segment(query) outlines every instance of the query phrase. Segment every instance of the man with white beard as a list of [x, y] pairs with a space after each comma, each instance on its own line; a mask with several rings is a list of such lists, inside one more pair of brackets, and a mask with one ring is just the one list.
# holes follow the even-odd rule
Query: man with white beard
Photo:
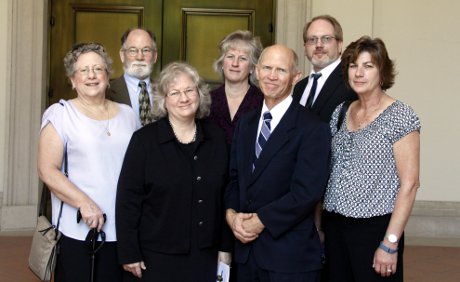
[[126, 31], [121, 38], [121, 48], [119, 52], [120, 58], [123, 64], [124, 74], [118, 78], [114, 79], [110, 81], [110, 86], [107, 92], [107, 97], [116, 102], [126, 104], [132, 107], [136, 115], [139, 127], [147, 124], [152, 121], [150, 108], [151, 109], [153, 102], [151, 80], [150, 76], [153, 70], [153, 66], [157, 59], [157, 49], [155, 37], [151, 31], [141, 28], [133, 28]]

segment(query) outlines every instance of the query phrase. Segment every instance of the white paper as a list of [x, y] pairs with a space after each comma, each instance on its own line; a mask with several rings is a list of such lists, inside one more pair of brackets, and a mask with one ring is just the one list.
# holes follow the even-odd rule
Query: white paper
[[230, 274], [230, 266], [222, 262], [219, 262], [218, 267], [217, 273], [217, 277], [216, 281], [229, 282]]

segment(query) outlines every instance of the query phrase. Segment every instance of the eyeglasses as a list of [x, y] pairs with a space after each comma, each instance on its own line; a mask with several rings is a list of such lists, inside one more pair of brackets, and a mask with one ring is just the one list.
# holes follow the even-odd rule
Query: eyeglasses
[[128, 54], [128, 56], [132, 57], [136, 57], [137, 56], [139, 52], [141, 52], [143, 56], [151, 56], [155, 50], [149, 47], [142, 48], [140, 49], [133, 47], [126, 49], [123, 50]]
[[172, 92], [167, 93], [167, 96], [174, 99], [179, 99], [179, 98], [181, 95], [182, 92], [186, 97], [190, 98], [196, 96], [197, 94], [197, 89], [195, 88], [188, 88], [182, 91], [176, 90], [170, 91]]
[[83, 76], [89, 76], [91, 70], [95, 75], [100, 75], [104, 73], [106, 70], [106, 68], [100, 65], [95, 65], [91, 67], [87, 66], [77, 69], [77, 73], [78, 73]]
[[328, 36], [323, 36], [319, 38], [317, 37], [308, 37], [306, 41], [306, 44], [309, 45], [316, 45], [318, 41], [319, 40], [320, 40], [322, 44], [327, 44], [331, 42], [333, 38], [334, 40], [335, 38], [336, 37], [326, 35]]

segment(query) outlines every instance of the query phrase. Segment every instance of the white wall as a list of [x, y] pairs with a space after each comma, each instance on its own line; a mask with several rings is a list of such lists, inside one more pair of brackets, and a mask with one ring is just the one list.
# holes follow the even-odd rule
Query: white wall
[[311, 17], [321, 14], [331, 14], [339, 20], [344, 30], [344, 46], [363, 35], [382, 38], [386, 44], [390, 57], [395, 60], [398, 73], [394, 87], [387, 91], [390, 95], [405, 102], [413, 107], [422, 121], [421, 142], [421, 187], [416, 200], [460, 202], [460, 150], [457, 146], [460, 142], [460, 43], [459, 31], [460, 25], [460, 1], [450, 0], [346, 0], [311, 0]]

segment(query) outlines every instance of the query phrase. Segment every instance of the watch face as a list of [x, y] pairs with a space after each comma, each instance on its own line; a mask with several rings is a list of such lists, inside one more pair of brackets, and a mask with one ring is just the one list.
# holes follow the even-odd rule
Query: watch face
[[389, 234], [388, 237], [389, 242], [394, 243], [396, 243], [398, 239], [396, 235], [394, 234]]

